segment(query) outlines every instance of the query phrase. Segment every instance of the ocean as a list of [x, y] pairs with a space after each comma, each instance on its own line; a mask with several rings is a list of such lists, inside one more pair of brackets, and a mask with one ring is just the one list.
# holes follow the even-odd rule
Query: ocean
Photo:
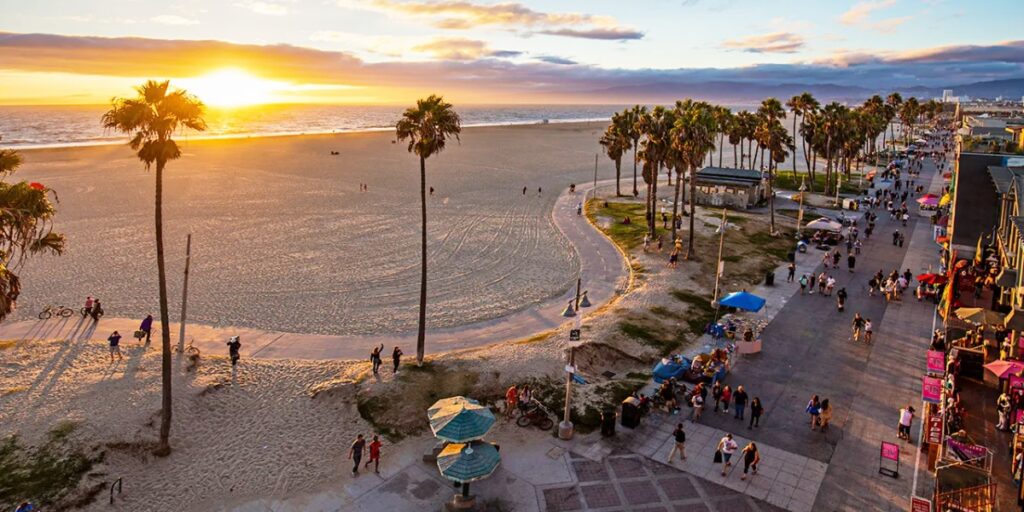
[[[181, 139], [214, 138], [391, 130], [406, 106], [272, 105], [226, 109], [210, 108], [207, 116], [208, 130], [201, 133], [184, 131]], [[108, 107], [104, 105], [86, 106], [0, 106], [0, 148], [57, 147], [121, 143], [126, 140], [124, 135], [104, 130], [99, 120]], [[622, 110], [624, 106], [606, 105], [468, 105], [455, 108], [462, 117], [464, 126], [531, 124], [546, 122], [598, 121], [609, 119], [614, 112]]]

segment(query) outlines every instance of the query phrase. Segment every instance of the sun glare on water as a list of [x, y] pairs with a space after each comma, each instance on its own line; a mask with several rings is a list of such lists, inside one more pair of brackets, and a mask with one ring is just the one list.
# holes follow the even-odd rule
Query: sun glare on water
[[180, 86], [196, 96], [206, 104], [218, 107], [232, 107], [256, 105], [270, 103], [277, 100], [277, 94], [290, 86], [286, 83], [260, 78], [242, 70], [236, 69], [225, 69], [195, 78], [180, 80]]

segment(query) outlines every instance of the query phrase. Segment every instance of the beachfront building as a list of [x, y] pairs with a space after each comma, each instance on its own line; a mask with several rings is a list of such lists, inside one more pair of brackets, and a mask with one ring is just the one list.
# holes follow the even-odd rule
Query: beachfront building
[[767, 181], [759, 170], [747, 169], [712, 167], [707, 167], [697, 172], [696, 192], [696, 200], [699, 205], [745, 209], [759, 205], [766, 199]]

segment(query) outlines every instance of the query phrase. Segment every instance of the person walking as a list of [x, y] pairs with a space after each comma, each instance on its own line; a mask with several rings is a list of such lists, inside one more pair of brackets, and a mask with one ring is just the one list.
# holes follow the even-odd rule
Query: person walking
[[751, 441], [745, 446], [741, 452], [743, 458], [744, 466], [743, 475], [741, 476], [741, 480], [745, 480], [749, 470], [753, 476], [757, 474], [757, 466], [760, 461], [760, 455], [755, 443]]
[[898, 425], [898, 438], [906, 441], [910, 441], [911, 427], [915, 411], [915, 410], [912, 406], [908, 406], [900, 409], [900, 413]]
[[379, 435], [374, 435], [370, 444], [369, 445], [369, 458], [365, 466], [368, 468], [371, 463], [374, 463], [375, 470], [373, 471], [377, 474], [379, 474], [379, 464], [380, 460], [382, 443], [379, 439]]
[[716, 380], [712, 387], [711, 394], [714, 401], [714, 407], [713, 411], [718, 412], [721, 404], [722, 390], [721, 382]]
[[997, 430], [1004, 431], [1009, 430], [1009, 424], [1008, 420], [1011, 408], [1011, 404], [1009, 396], [1005, 393], [1002, 393], [997, 399], [996, 403], [998, 415], [998, 422], [996, 428]]
[[515, 413], [518, 406], [518, 390], [515, 384], [514, 384], [507, 389], [505, 396], [505, 400], [506, 408], [505, 413], [507, 418], [511, 419]]
[[812, 272], [810, 275], [808, 286], [809, 294], [814, 294], [816, 283], [817, 275]]
[[358, 434], [355, 441], [351, 445], [348, 457], [354, 463], [352, 471], [352, 476], [358, 476], [361, 460], [366, 446], [366, 442], [362, 434]]
[[704, 400], [699, 391], [696, 388], [691, 398], [691, 403], [693, 410], [692, 421], [697, 422], [700, 418], [703, 410], [704, 404]]
[[730, 386], [726, 385], [722, 390], [721, 401], [723, 406], [723, 410], [727, 415], [729, 412], [729, 405], [732, 398], [732, 390]]
[[145, 333], [145, 343], [148, 344], [151, 342], [151, 333], [153, 321], [153, 317], [150, 313], [140, 324], [139, 330]]
[[109, 345], [110, 359], [112, 364], [114, 361], [114, 357], [116, 354], [119, 360], [124, 360], [119, 347], [119, 343], [122, 337], [116, 329], [108, 338]]
[[229, 350], [229, 355], [231, 362], [232, 368], [236, 367], [238, 362], [240, 358], [240, 349], [241, 345], [239, 336], [232, 336], [227, 343]]
[[794, 282], [795, 278], [795, 274], [796, 268], [795, 263], [789, 262], [787, 269], [787, 277], [786, 281], [790, 283]]
[[736, 419], [745, 420], [744, 415], [748, 397], [748, 395], [741, 384], [733, 395], [733, 400], [735, 408], [735, 413], [734, 418]]
[[819, 422], [820, 414], [820, 401], [818, 395], [813, 395], [809, 401], [805, 410], [810, 415], [810, 426], [811, 430], [815, 430]]
[[830, 423], [832, 416], [832, 410], [829, 399], [826, 398], [821, 401], [819, 416], [820, 429], [822, 433], [825, 433]]
[[803, 295], [806, 293], [808, 285], [808, 278], [806, 274], [803, 274], [799, 280], [800, 290], [800, 294]]
[[870, 319], [866, 319], [864, 322], [864, 331], [865, 343], [870, 344], [873, 342], [873, 325]]
[[377, 375], [380, 367], [382, 363], [381, 355], [380, 354], [384, 347], [383, 342], [379, 347], [375, 347], [372, 351], [370, 356], [370, 360], [372, 364], [372, 371], [374, 375]]
[[850, 253], [847, 257], [847, 261], [848, 269], [850, 273], [853, 273], [855, 269], [856, 260], [856, 256], [852, 253]]
[[94, 302], [93, 296], [87, 296], [83, 310], [83, 317], [91, 314]]
[[673, 448], [671, 449], [667, 459], [667, 462], [671, 463], [675, 453], [678, 452], [681, 460], [686, 460], [685, 449], [686, 435], [682, 423], [678, 423], [677, 426], [673, 432], [674, 444]]
[[857, 314], [856, 312], [851, 324], [852, 330], [853, 341], [859, 342], [862, 331], [864, 329], [865, 321], [858, 312]]
[[754, 397], [750, 404], [750, 421], [748, 425], [748, 430], [759, 426], [759, 420], [763, 413], [764, 409], [760, 400], [758, 397]]
[[734, 453], [738, 449], [738, 445], [733, 438], [732, 434], [726, 434], [718, 443], [717, 450], [721, 455], [722, 461], [721, 475], [725, 477], [727, 468], [731, 466], [731, 458]]
[[104, 314], [100, 299], [96, 298], [93, 303], [93, 306], [90, 312], [91, 317], [93, 318], [94, 322], [98, 322], [99, 318]]
[[393, 373], [397, 375], [401, 362], [401, 358], [404, 354], [401, 349], [396, 345], [393, 350], [392, 356], [393, 364]]
[[845, 304], [848, 295], [845, 287], [838, 289], [836, 294], [837, 300], [837, 312], [841, 313], [844, 312]]

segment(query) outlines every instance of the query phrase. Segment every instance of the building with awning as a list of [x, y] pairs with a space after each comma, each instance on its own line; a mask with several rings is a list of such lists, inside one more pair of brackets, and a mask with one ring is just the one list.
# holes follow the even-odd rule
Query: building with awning
[[766, 199], [767, 181], [761, 171], [750, 169], [711, 167], [705, 167], [697, 172], [696, 177], [696, 200], [698, 204], [719, 207], [729, 207], [739, 209], [746, 209], [763, 203]]

